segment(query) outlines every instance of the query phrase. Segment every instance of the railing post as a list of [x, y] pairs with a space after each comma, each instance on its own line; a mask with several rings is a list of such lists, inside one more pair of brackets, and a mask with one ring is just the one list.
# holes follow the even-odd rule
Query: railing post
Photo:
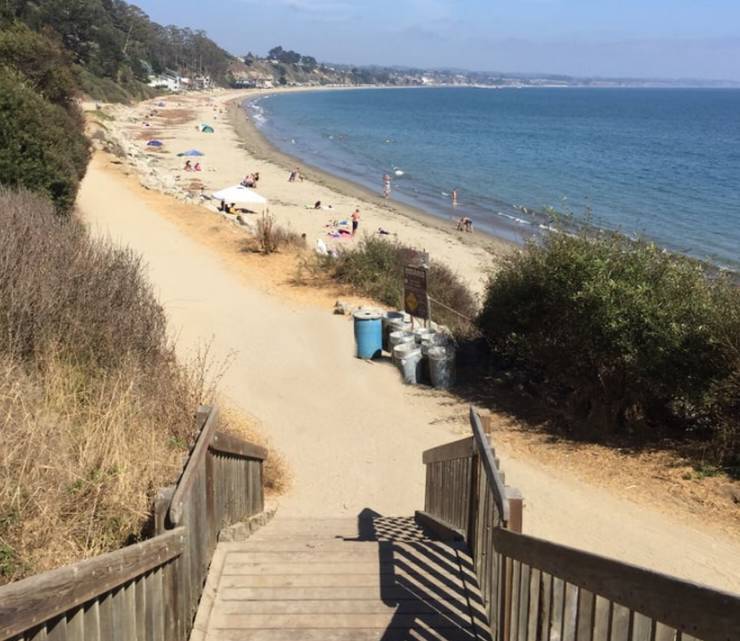
[[522, 533], [523, 529], [523, 497], [520, 491], [516, 488], [506, 486], [506, 496], [509, 506], [509, 520], [506, 528], [517, 533]]
[[474, 554], [478, 518], [479, 500], [479, 483], [478, 478], [479, 459], [477, 453], [474, 453], [470, 460], [470, 479], [469, 494], [468, 517], [466, 536], [466, 543], [471, 554]]
[[215, 548], [218, 534], [220, 529], [221, 523], [215, 523], [215, 493], [214, 470], [214, 455], [211, 451], [207, 451], [205, 455], [205, 489], [206, 511], [206, 525], [208, 550], [210, 556]]

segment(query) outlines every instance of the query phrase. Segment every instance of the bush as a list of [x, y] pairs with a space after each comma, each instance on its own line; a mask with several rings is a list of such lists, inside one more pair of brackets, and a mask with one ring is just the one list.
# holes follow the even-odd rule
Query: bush
[[301, 248], [305, 247], [305, 237], [291, 230], [287, 229], [275, 224], [274, 218], [268, 214], [263, 214], [257, 221], [256, 239], [258, 247], [258, 251], [266, 255], [276, 252], [282, 247], [292, 246]]
[[131, 253], [91, 239], [75, 218], [58, 218], [49, 202], [37, 196], [0, 189], [0, 309], [0, 429], [4, 437], [0, 454], [0, 583], [116, 548], [139, 536], [148, 517], [153, 492], [175, 479], [192, 435], [192, 411], [208, 395], [201, 368], [190, 370], [179, 365], [166, 334], [165, 316], [143, 275], [139, 259]]
[[47, 195], [60, 213], [67, 213], [73, 207], [80, 181], [84, 175], [90, 155], [89, 144], [83, 133], [78, 113], [50, 103], [32, 89], [18, 73], [0, 67], [0, 181], [3, 185], [13, 187], [24, 187]]
[[[709, 417], [724, 415], [729, 382], [734, 379], [735, 404], [737, 400], [738, 355], [740, 351], [740, 296], [737, 287], [726, 278], [709, 276], [700, 263], [670, 254], [644, 242], [634, 242], [616, 233], [595, 235], [584, 232], [576, 236], [552, 234], [541, 244], [532, 244], [508, 259], [506, 265], [490, 280], [478, 325], [495, 350], [529, 372], [532, 378], [561, 393], [569, 420], [593, 434], [654, 430], [671, 426], [682, 430], [701, 424], [716, 436], [723, 428]], [[725, 434], [725, 442], [736, 442], [736, 435]]]
[[[359, 243], [356, 249], [343, 252], [335, 259], [328, 257], [317, 257], [319, 267], [337, 281], [349, 285], [357, 291], [390, 306], [398, 308], [403, 308], [403, 270], [413, 249], [406, 245], [367, 235]], [[460, 331], [469, 328], [466, 318], [473, 319], [477, 312], [477, 301], [461, 278], [445, 265], [431, 260], [428, 276], [429, 295], [432, 300], [432, 316], [435, 321]]]

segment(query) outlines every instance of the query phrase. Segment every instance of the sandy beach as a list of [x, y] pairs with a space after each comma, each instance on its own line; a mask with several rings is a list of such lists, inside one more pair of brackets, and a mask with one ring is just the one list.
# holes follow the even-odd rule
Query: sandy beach
[[[475, 293], [480, 294], [488, 272], [512, 246], [507, 242], [481, 232], [457, 232], [453, 220], [445, 221], [403, 204], [381, 198], [381, 175], [378, 176], [379, 194], [374, 194], [360, 186], [301, 163], [276, 149], [261, 135], [240, 104], [247, 98], [266, 93], [254, 91], [224, 91], [151, 100], [132, 107], [113, 106], [103, 109], [115, 118], [104, 122], [107, 137], [116, 141], [125, 155], [125, 161], [146, 188], [163, 192], [189, 202], [199, 203], [216, 214], [217, 203], [200, 197], [238, 183], [249, 173], [259, 172], [260, 178], [256, 191], [269, 200], [268, 210], [278, 224], [306, 236], [310, 247], [320, 238], [329, 246], [340, 250], [356, 244], [363, 234], [376, 234], [380, 228], [390, 233], [386, 236], [427, 252], [459, 273]], [[356, 207], [362, 214], [357, 239], [336, 239], [328, 236], [333, 221], [348, 220]], [[185, 159], [176, 154], [190, 149], [196, 149], [204, 153], [203, 157], [189, 159], [202, 165], [202, 172], [183, 171]], [[289, 171], [296, 166], [301, 167], [302, 181], [288, 182]], [[243, 215], [248, 228], [254, 228], [258, 213]], [[202, 123], [213, 125], [214, 134], [201, 133], [197, 127]], [[157, 149], [146, 146], [150, 139], [160, 140], [164, 145]], [[325, 208], [317, 211], [311, 207], [319, 200]]]

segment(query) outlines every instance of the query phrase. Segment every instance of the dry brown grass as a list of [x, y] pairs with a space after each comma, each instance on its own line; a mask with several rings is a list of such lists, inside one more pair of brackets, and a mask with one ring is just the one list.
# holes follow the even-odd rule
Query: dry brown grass
[[306, 247], [306, 241], [305, 236], [276, 224], [273, 217], [269, 214], [263, 214], [257, 221], [257, 227], [255, 235], [251, 238], [245, 240], [242, 246], [242, 251], [251, 252], [256, 252], [268, 255], [277, 252], [282, 248], [302, 249]]
[[292, 483], [292, 477], [286, 462], [282, 455], [271, 447], [269, 439], [265, 436], [264, 431], [256, 420], [247, 416], [224, 403], [219, 403], [221, 422], [221, 429], [249, 442], [268, 448], [269, 454], [264, 467], [264, 482], [267, 495], [273, 496], [285, 493]]
[[33, 195], [0, 190], [0, 309], [0, 426], [4, 441], [0, 453], [0, 583], [118, 547], [139, 535], [148, 517], [152, 493], [174, 479], [192, 437], [194, 408], [209, 396], [204, 367], [181, 367], [167, 336], [165, 316], [142, 273], [139, 259], [130, 252], [91, 240], [79, 222], [57, 218], [49, 203]]

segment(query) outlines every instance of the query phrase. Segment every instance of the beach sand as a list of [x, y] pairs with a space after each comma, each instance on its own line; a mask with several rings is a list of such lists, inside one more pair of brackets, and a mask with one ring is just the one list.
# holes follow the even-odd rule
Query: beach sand
[[[486, 234], [456, 232], [454, 220], [445, 221], [409, 206], [382, 198], [382, 171], [378, 176], [378, 195], [362, 187], [304, 164], [277, 150], [263, 137], [240, 105], [246, 98], [264, 93], [257, 91], [220, 91], [215, 93], [172, 97], [149, 101], [130, 107], [106, 107], [116, 120], [105, 122], [106, 137], [114, 140], [126, 153], [125, 161], [139, 177], [143, 186], [194, 202], [201, 202], [216, 216], [216, 202], [200, 200], [201, 187], [205, 195], [238, 183], [249, 173], [259, 172], [260, 178], [256, 191], [269, 200], [268, 210], [278, 224], [306, 236], [311, 248], [319, 238], [338, 250], [356, 245], [364, 234], [374, 234], [381, 228], [391, 233], [384, 238], [394, 239], [429, 253], [431, 257], [448, 265], [462, 277], [476, 294], [481, 294], [489, 272], [512, 247], [510, 243]], [[359, 232], [355, 239], [335, 239], [328, 236], [331, 221], [348, 220], [357, 206], [361, 213]], [[193, 148], [203, 151], [205, 157], [190, 159], [201, 163], [203, 172], [183, 172], [184, 160], [175, 154]], [[298, 165], [304, 181], [288, 182], [289, 171]], [[208, 123], [216, 129], [214, 134], [201, 133], [196, 127], [201, 123]], [[154, 138], [165, 143], [159, 151], [148, 148], [146, 142]], [[260, 213], [245, 215], [247, 225], [253, 228]], [[319, 200], [332, 210], [310, 208]]]

